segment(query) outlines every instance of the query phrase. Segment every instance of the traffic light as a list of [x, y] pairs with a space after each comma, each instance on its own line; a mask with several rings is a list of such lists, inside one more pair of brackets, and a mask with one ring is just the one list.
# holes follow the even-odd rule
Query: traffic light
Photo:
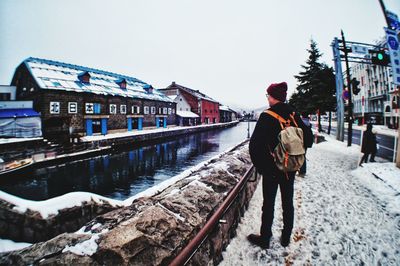
[[389, 64], [390, 60], [390, 58], [388, 54], [386, 54], [385, 50], [381, 49], [382, 50], [370, 50], [369, 52], [371, 55], [371, 60], [372, 64], [384, 66], [386, 66]]
[[352, 91], [354, 95], [358, 95], [359, 91], [360, 93], [360, 88], [358, 87], [360, 83], [356, 78], [353, 78], [351, 81], [351, 83]]

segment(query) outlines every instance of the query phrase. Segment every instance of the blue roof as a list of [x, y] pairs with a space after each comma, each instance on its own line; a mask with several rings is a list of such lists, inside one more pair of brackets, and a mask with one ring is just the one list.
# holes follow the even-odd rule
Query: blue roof
[[[145, 99], [168, 102], [174, 102], [161, 92], [155, 90], [151, 94], [143, 88], [150, 85], [142, 81], [135, 78], [110, 72], [100, 70], [81, 66], [64, 63], [50, 60], [35, 58], [30, 57], [23, 62], [37, 82], [41, 89], [58, 90], [78, 92], [84, 92], [103, 95], [119, 96], [132, 98]], [[80, 82], [78, 76], [83, 73], [87, 73], [90, 75], [90, 79], [89, 83]], [[121, 80], [126, 80], [126, 88], [122, 88], [118, 85]]]
[[22, 117], [40, 117], [40, 114], [32, 109], [30, 108], [28, 109], [1, 109], [0, 112], [0, 118], [5, 118]]

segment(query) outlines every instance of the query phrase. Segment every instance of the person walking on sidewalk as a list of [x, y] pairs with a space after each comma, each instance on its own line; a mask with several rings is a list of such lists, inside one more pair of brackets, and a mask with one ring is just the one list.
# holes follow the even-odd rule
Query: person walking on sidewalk
[[367, 123], [367, 128], [363, 135], [362, 145], [361, 147], [361, 151], [363, 155], [359, 164], [361, 167], [363, 162], [367, 163], [369, 155], [371, 155], [370, 160], [370, 162], [375, 162], [375, 157], [377, 150], [377, 142], [375, 133], [372, 131], [373, 127], [372, 123]]
[[[283, 221], [284, 225], [281, 237], [281, 245], [287, 247], [290, 242], [290, 238], [293, 226], [294, 214], [293, 200], [295, 172], [289, 172], [285, 173], [277, 168], [273, 159], [271, 152], [278, 143], [278, 136], [281, 130], [280, 122], [264, 111], [260, 116], [250, 140], [249, 149], [251, 159], [257, 170], [263, 177], [263, 202], [261, 222], [262, 222], [260, 234], [252, 234], [247, 237], [250, 242], [263, 248], [269, 248], [270, 239], [272, 236], [272, 226], [274, 215], [274, 208], [278, 185], [280, 187], [283, 212]], [[285, 119], [289, 119], [295, 110], [289, 105], [285, 103], [287, 94], [287, 85], [285, 81], [281, 83], [271, 84], [267, 89], [267, 96], [270, 108], [268, 109], [276, 113]], [[298, 114], [295, 114], [294, 119], [298, 126], [303, 130], [304, 146], [310, 145], [306, 141], [312, 138], [312, 133], [310, 127], [306, 126], [301, 119]]]
[[[306, 156], [307, 148], [311, 148], [313, 143], [313, 137], [311, 133], [310, 135], [311, 139], [307, 140], [308, 145], [305, 148], [305, 159], [303, 164], [301, 168], [299, 169], [298, 174], [300, 177], [304, 177], [306, 174], [306, 163], [307, 159]], [[311, 126], [310, 120], [308, 115], [309, 114], [303, 113], [301, 117], [303, 123], [311, 129], [312, 125]]]

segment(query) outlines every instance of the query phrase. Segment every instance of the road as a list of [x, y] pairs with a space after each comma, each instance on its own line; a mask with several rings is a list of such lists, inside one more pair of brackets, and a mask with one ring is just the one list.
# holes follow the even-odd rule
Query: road
[[[395, 137], [378, 133], [377, 136], [378, 145], [378, 149], [377, 156], [386, 159], [390, 161], [393, 161], [394, 151], [395, 141]], [[360, 145], [361, 141], [361, 135], [362, 131], [359, 129], [355, 129], [353, 128], [352, 140], [352, 144], [355, 144]], [[336, 135], [336, 127], [332, 125], [331, 130], [331, 135]], [[347, 143], [348, 136], [347, 132], [347, 128], [346, 127], [344, 136], [345, 135], [344, 139]], [[329, 125], [322, 125], [323, 130], [327, 133], [328, 126]]]

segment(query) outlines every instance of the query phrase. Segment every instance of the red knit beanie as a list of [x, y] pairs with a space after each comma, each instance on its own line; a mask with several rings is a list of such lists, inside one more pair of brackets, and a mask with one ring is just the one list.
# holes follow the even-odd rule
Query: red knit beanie
[[283, 82], [279, 83], [272, 83], [267, 89], [267, 94], [271, 96], [277, 100], [282, 101], [280, 102], [285, 102], [287, 94], [287, 84], [286, 82]]

